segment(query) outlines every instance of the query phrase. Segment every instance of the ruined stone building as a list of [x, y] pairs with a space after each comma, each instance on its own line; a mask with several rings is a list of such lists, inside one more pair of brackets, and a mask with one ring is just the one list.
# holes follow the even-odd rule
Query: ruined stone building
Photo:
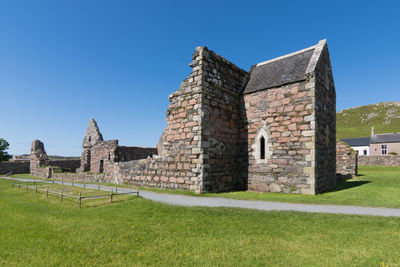
[[107, 173], [112, 173], [114, 170], [114, 162], [121, 162], [142, 159], [153, 156], [153, 154], [157, 154], [157, 148], [150, 148], [119, 146], [118, 144], [118, 140], [114, 140], [104, 141], [96, 122], [92, 117], [89, 122], [82, 146], [84, 150], [81, 156], [80, 172]]
[[[169, 96], [170, 103], [167, 111], [166, 126], [155, 148], [124, 147], [118, 145], [118, 140], [104, 141], [95, 121], [91, 119], [84, 138], [80, 173], [101, 173], [106, 181], [164, 188], [192, 190], [198, 193], [207, 192], [219, 192], [249, 189], [262, 192], [279, 192], [305, 194], [316, 194], [336, 186], [336, 96], [327, 42], [323, 40], [314, 46], [280, 57], [256, 64], [247, 72], [205, 47], [197, 47], [192, 57], [192, 72], [181, 84], [178, 90]], [[339, 168], [342, 174], [347, 171], [346, 163], [341, 163]], [[338, 157], [344, 159], [349, 157]]]
[[197, 47], [194, 53], [190, 65], [193, 71], [182, 83], [178, 90], [169, 96], [170, 104], [167, 111], [167, 125], [157, 145], [158, 155], [141, 159], [127, 157], [124, 161], [115, 159], [123, 154], [115, 141], [103, 141], [94, 121], [91, 121], [83, 144], [84, 148], [81, 170], [98, 172], [104, 171], [106, 176], [118, 183], [127, 183], [139, 185], [192, 190], [198, 192], [217, 192], [248, 189], [264, 192], [280, 192], [306, 194], [315, 194], [336, 186], [335, 166], [336, 148], [336, 119], [335, 114], [336, 96], [328, 49], [326, 41], [322, 40], [314, 46], [271, 60], [256, 64], [247, 72], [205, 47]]

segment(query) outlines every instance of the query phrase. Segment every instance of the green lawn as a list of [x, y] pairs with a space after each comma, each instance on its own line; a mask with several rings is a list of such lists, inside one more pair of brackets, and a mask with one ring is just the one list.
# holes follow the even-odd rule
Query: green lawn
[[0, 181], [0, 266], [114, 266], [259, 266], [274, 265], [297, 266], [382, 266], [382, 263], [394, 266], [400, 262], [400, 220], [396, 218], [299, 213], [295, 212], [266, 212], [250, 210], [225, 208], [177, 207], [149, 201], [141, 198], [134, 198], [128, 201], [92, 208], [79, 209], [73, 204], [40, 196], [13, 188], [10, 181]]
[[400, 208], [400, 167], [361, 166], [359, 166], [359, 175], [354, 179], [348, 180], [338, 186], [329, 192], [312, 196], [313, 195], [302, 195], [275, 193], [237, 192], [214, 194], [205, 194], [208, 196], [217, 196], [238, 199], [265, 200], [272, 201], [305, 203], [326, 204], [351, 205], [385, 207]]
[[[260, 200], [286, 202], [303, 203], [326, 204], [349, 205], [400, 208], [400, 167], [359, 166], [359, 174], [356, 178], [344, 182], [329, 192], [313, 196], [307, 195], [303, 195], [276, 193], [262, 193], [245, 191], [213, 194], [204, 194], [198, 195], [191, 191], [175, 190], [139, 187], [140, 190], [146, 190], [163, 193], [180, 194], [203, 197], [221, 197], [246, 200]], [[137, 188], [132, 186], [122, 185], [124, 187]], [[21, 177], [18, 173], [15, 177]], [[25, 174], [24, 178], [29, 178]]]

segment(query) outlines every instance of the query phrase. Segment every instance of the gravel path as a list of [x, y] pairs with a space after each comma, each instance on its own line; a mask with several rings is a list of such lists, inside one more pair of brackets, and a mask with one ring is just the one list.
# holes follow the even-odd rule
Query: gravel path
[[[243, 208], [269, 211], [273, 210], [282, 211], [295, 211], [306, 212], [323, 213], [346, 214], [359, 215], [386, 216], [400, 217], [400, 209], [371, 207], [352, 206], [330, 205], [306, 204], [288, 203], [265, 201], [240, 200], [215, 197], [196, 197], [192, 196], [158, 193], [147, 191], [140, 191], [140, 196], [150, 200], [180, 206], [194, 206], [217, 207], [228, 207]], [[14, 180], [24, 182], [28, 181], [32, 182], [31, 179], [12, 178], [6, 177], [0, 177], [1, 179]], [[105, 186], [101, 186], [100, 190], [108, 191], [115, 190], [115, 187]], [[118, 192], [126, 192], [137, 191], [132, 189], [118, 187]], [[86, 188], [93, 189], [98, 189], [98, 184], [86, 184]], [[74, 183], [74, 186], [84, 187], [83, 184]], [[64, 182], [65, 185], [71, 185], [71, 183]], [[60, 180], [55, 183], [61, 184]]]

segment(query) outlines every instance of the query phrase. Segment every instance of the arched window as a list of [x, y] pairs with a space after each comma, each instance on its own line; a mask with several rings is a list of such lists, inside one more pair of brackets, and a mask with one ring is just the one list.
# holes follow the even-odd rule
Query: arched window
[[261, 136], [260, 139], [260, 159], [265, 159], [265, 140], [264, 136]]

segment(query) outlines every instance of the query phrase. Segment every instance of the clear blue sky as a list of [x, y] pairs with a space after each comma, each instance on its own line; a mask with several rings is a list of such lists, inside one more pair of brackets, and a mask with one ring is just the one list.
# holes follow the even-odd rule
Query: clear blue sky
[[10, 147], [9, 153], [16, 154], [28, 153], [32, 139], [39, 139], [44, 142], [48, 154], [69, 155], [80, 155], [83, 137], [90, 118], [96, 119], [105, 139], [119, 139], [121, 145], [155, 146], [165, 125], [165, 114], [168, 104], [168, 95], [178, 89], [180, 83], [190, 72], [191, 55], [196, 46], [206, 46], [246, 70], [254, 64], [314, 45], [321, 39], [328, 39], [337, 94], [337, 109], [386, 101], [400, 101], [400, 88], [398, 79], [400, 72], [400, 1], [179, 1], [162, 1], [40, 0], [34, 1], [0, 0], [0, 87], [1, 107], [0, 136], [9, 141]]

